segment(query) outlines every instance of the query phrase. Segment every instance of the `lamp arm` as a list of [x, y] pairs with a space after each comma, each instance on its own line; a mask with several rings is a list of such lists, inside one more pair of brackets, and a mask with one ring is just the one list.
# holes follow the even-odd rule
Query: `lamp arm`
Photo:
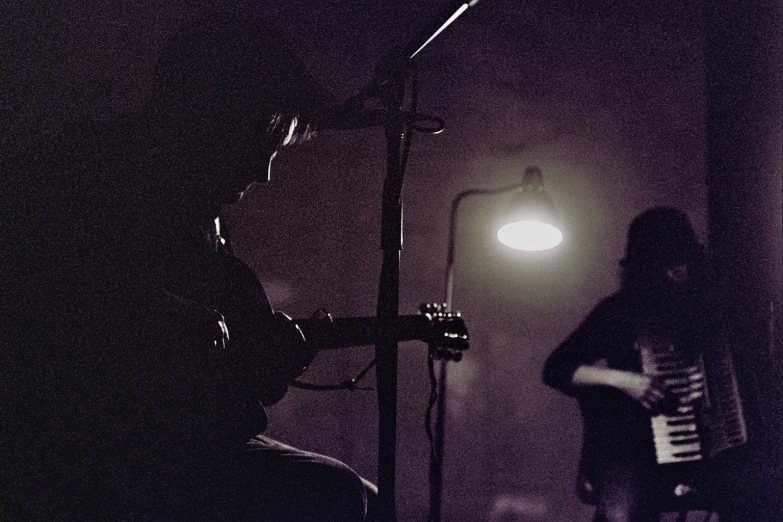
[[453, 286], [453, 267], [455, 259], [456, 235], [456, 220], [460, 204], [465, 199], [472, 196], [489, 195], [495, 195], [514, 191], [523, 188], [526, 182], [519, 182], [513, 184], [493, 189], [469, 189], [459, 193], [452, 201], [449, 224], [448, 245], [446, 264], [446, 279], [445, 284], [446, 288], [444, 300], [447, 312], [451, 311], [452, 306]]
[[[436, 407], [436, 414], [435, 431], [432, 443], [430, 459], [430, 511], [428, 522], [441, 522], [442, 486], [442, 475], [444, 452], [446, 395], [446, 390], [448, 359], [444, 358], [440, 360], [439, 375], [436, 379], [432, 368], [433, 382], [437, 383], [436, 399], [434, 403]], [[469, 189], [458, 194], [452, 201], [449, 224], [447, 261], [446, 262], [446, 280], [445, 311], [450, 312], [452, 308], [453, 278], [453, 267], [455, 259], [456, 229], [456, 220], [460, 204], [465, 199], [471, 196], [499, 194], [516, 190], [524, 187], [525, 183], [521, 182], [494, 189]]]

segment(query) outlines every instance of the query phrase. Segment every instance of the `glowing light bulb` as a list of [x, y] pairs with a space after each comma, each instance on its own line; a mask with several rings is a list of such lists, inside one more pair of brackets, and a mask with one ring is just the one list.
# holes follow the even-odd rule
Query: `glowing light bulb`
[[563, 236], [562, 232], [556, 227], [550, 224], [534, 220], [524, 220], [510, 223], [503, 226], [498, 230], [497, 235], [500, 242], [509, 247], [517, 250], [528, 251], [541, 251], [550, 249], [556, 247], [562, 242]]

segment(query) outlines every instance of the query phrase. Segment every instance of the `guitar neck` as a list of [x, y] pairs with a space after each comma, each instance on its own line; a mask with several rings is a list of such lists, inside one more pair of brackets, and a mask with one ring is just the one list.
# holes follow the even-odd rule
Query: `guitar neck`
[[[332, 325], [324, 326], [321, 322], [308, 319], [295, 320], [296, 324], [301, 328], [307, 340], [315, 342], [320, 350], [324, 350], [373, 345], [378, 338], [378, 321], [376, 317], [350, 317], [348, 318], [334, 318]], [[396, 339], [399, 342], [424, 339], [431, 329], [431, 321], [424, 315], [415, 314], [399, 316]]]

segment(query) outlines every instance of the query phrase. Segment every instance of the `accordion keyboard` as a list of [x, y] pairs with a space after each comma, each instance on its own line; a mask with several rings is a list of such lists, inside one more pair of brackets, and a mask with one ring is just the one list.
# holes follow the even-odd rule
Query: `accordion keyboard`
[[737, 380], [730, 351], [727, 346], [713, 346], [711, 352], [697, 357], [687, 357], [670, 343], [652, 342], [648, 339], [637, 341], [643, 373], [660, 379], [669, 393], [678, 398], [689, 395], [691, 379], [695, 373], [701, 373], [705, 379], [704, 397], [700, 400], [678, 405], [675, 410], [655, 414], [650, 418], [657, 463], [663, 464], [695, 461], [713, 457], [721, 451], [742, 445], [748, 440]]
[[[694, 403], [679, 405], [674, 411], [656, 414], [651, 417], [652, 433], [657, 463], [664, 464], [702, 460], [704, 456], [704, 445], [699, 428], [699, 423]], [[677, 397], [690, 394], [690, 379], [693, 374], [702, 370], [703, 365], [687, 359], [670, 344], [640, 344], [640, 350], [643, 373], [659, 378], [669, 392]]]

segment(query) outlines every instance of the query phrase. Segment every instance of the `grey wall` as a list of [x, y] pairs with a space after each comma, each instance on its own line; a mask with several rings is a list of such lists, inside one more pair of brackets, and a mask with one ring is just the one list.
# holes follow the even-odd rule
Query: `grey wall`
[[[454, 195], [468, 188], [501, 186], [516, 181], [526, 165], [538, 165], [565, 222], [565, 240], [558, 249], [535, 256], [505, 251], [490, 236], [502, 198], [471, 199], [463, 204], [458, 225], [454, 307], [463, 311], [473, 339], [471, 352], [450, 370], [443, 519], [451, 521], [513, 520], [588, 521], [591, 511], [578, 503], [573, 486], [582, 431], [575, 402], [543, 387], [539, 375], [546, 356], [579, 322], [598, 299], [616, 289], [617, 261], [622, 257], [626, 227], [634, 216], [654, 204], [673, 204], [688, 212], [705, 242], [707, 227], [703, 5], [696, 1], [646, 3], [483, 0], [420, 55], [420, 111], [443, 117], [448, 128], [439, 136], [415, 135], [405, 183], [405, 245], [401, 259], [401, 313], [414, 313], [421, 302], [442, 300], [449, 206]], [[239, 252], [266, 285], [275, 306], [297, 317], [307, 317], [316, 307], [325, 306], [336, 316], [373, 315], [380, 267], [379, 232], [385, 146], [381, 130], [324, 134], [316, 141], [280, 155], [274, 164], [272, 184], [255, 188], [228, 213]], [[80, 1], [13, 7], [4, 20], [2, 146], [15, 151], [31, 136], [83, 114], [103, 119], [138, 110], [145, 101], [157, 51], [176, 25], [199, 14], [200, 2], [107, 3]], [[436, 2], [294, 1], [284, 2], [235, 2], [235, 6], [270, 18], [286, 30], [288, 39], [317, 78], [342, 99], [365, 84], [377, 59], [398, 43], [405, 43], [435, 9]], [[295, 390], [271, 410], [271, 434], [291, 443], [341, 458], [369, 477], [375, 478], [377, 414], [373, 392], [319, 394]], [[429, 388], [424, 344], [401, 345], [398, 477], [398, 509], [401, 522], [427, 519], [427, 444], [423, 423]], [[356, 348], [321, 354], [305, 377], [312, 381], [339, 381], [359, 371], [372, 357], [372, 348]]]

